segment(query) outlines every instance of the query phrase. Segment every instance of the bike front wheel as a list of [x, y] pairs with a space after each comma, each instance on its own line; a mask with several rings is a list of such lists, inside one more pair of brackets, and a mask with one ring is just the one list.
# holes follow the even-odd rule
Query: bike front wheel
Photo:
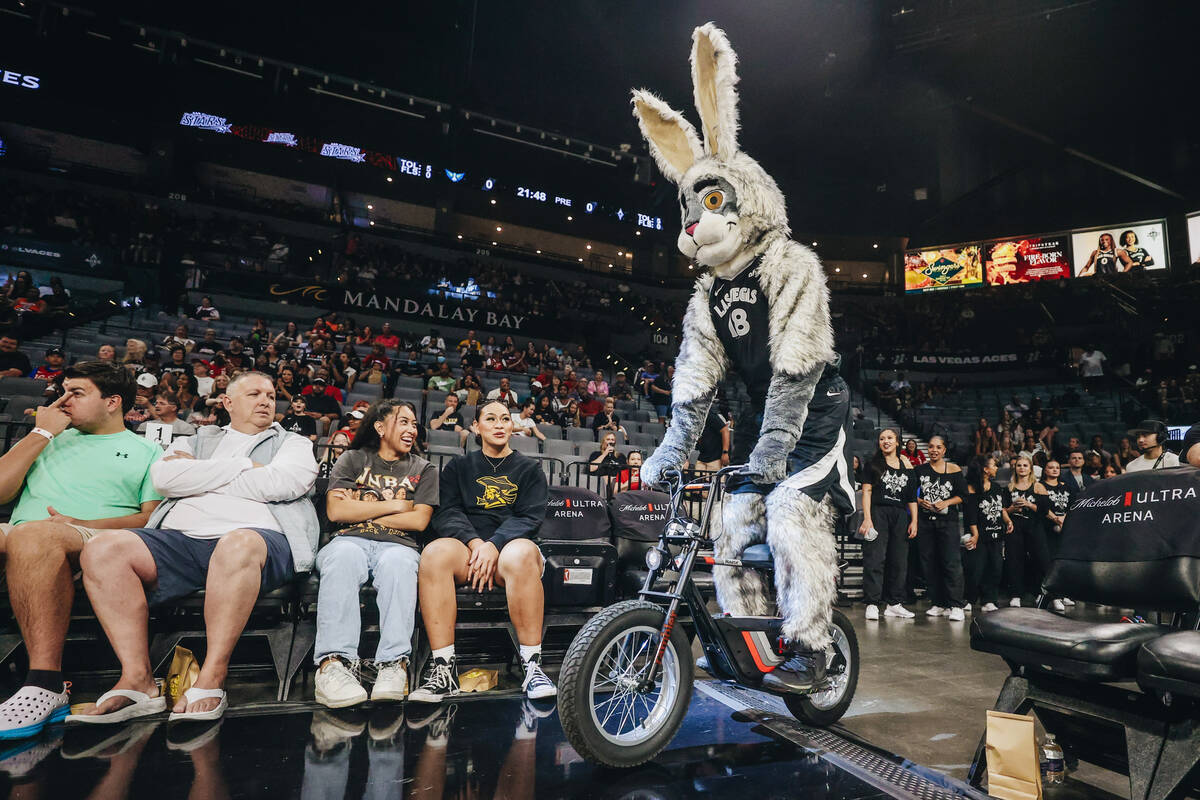
[[652, 759], [667, 746], [677, 732], [686, 713], [693, 689], [693, 668], [689, 638], [678, 625], [672, 629], [656, 678], [649, 680], [665, 614], [661, 607], [644, 600], [630, 600], [610, 606], [593, 617], [578, 633], [567, 652], [559, 677], [558, 710], [564, 733], [577, 752], [590, 762], [613, 767], [632, 767]]
[[805, 695], [784, 695], [783, 699], [788, 709], [798, 720], [817, 727], [825, 727], [838, 721], [849, 708], [856, 690], [860, 665], [858, 644], [855, 631], [849, 619], [841, 611], [834, 609], [832, 621], [832, 644], [827, 650], [827, 673], [830, 683], [825, 690]]

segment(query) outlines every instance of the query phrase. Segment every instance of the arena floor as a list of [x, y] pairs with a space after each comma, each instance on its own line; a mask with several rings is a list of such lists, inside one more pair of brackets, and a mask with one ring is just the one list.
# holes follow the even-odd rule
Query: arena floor
[[[528, 707], [507, 681], [488, 695], [465, 696], [450, 709], [413, 704], [331, 712], [310, 701], [255, 702], [270, 691], [266, 684], [240, 682], [226, 719], [218, 725], [167, 726], [165, 719], [100, 730], [57, 727], [34, 741], [14, 743], [0, 751], [8, 798], [136, 797], [467, 798], [499, 797], [532, 798], [818, 797], [827, 799], [984, 797], [962, 783], [989, 709], [1006, 674], [999, 659], [969, 650], [967, 624], [925, 618], [867, 623], [857, 606], [850, 612], [859, 634], [863, 662], [857, 700], [840, 726], [826, 732], [795, 724], [775, 699], [710, 680], [699, 681], [686, 722], [670, 748], [647, 766], [627, 771], [602, 770], [583, 762], [564, 739], [553, 707]], [[1126, 778], [1084, 765], [1062, 786], [1047, 791], [1049, 798], [1129, 797]], [[311, 698], [311, 685], [297, 686], [292, 697]], [[75, 693], [85, 700], [104, 687], [85, 687]]]

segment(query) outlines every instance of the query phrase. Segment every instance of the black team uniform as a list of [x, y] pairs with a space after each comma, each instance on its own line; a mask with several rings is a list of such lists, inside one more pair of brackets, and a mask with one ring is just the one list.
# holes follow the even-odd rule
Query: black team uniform
[[968, 495], [965, 501], [964, 523], [968, 533], [972, 525], [978, 530], [978, 539], [974, 550], [963, 549], [962, 554], [965, 584], [965, 601], [974, 603], [998, 605], [1000, 586], [1003, 574], [1005, 538], [1005, 524], [1002, 512], [1011, 505], [1011, 496], [1006, 488], [991, 482], [986, 491], [976, 491]]
[[[917, 545], [928, 595], [933, 605], [943, 608], [961, 608], [964, 604], [963, 593], [964, 589], [962, 563], [959, 553], [960, 546], [959, 505], [951, 506], [942, 513], [932, 513], [919, 508]], [[955, 497], [966, 499], [968, 493], [963, 472], [938, 472], [930, 462], [919, 466], [914, 470], [920, 487], [920, 497], [932, 502], [937, 502]], [[949, 468], [943, 461], [943, 470]]]
[[908, 555], [908, 504], [916, 502], [918, 485], [914, 469], [907, 467], [891, 468], [883, 458], [875, 458], [867, 464], [864, 480], [871, 485], [871, 519], [878, 536], [874, 541], [863, 541], [863, 579], [864, 603], [871, 605], [897, 605], [904, 600]]
[[1005, 565], [1007, 575], [1006, 581], [1011, 597], [1017, 598], [1023, 596], [1028, 585], [1034, 587], [1031, 593], [1038, 593], [1042, 581], [1050, 567], [1050, 556], [1045, 530], [1047, 521], [1045, 515], [1049, 508], [1048, 496], [1035, 494], [1036, 480], [1026, 489], [1018, 489], [1010, 484], [1009, 490], [1012, 504], [1021, 499], [1037, 504], [1036, 510], [1018, 509], [1009, 505], [1009, 515], [1015, 527], [1006, 544]]

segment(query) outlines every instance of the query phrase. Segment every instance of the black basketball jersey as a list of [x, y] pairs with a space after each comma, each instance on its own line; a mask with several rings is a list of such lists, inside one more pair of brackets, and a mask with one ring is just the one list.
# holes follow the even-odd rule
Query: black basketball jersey
[[1127, 247], [1126, 252], [1132, 263], [1132, 270], [1140, 270], [1145, 268], [1148, 261], [1151, 265], [1153, 261], [1148, 251], [1144, 248], [1139, 246]]
[[1109, 275], [1116, 274], [1117, 270], [1117, 259], [1115, 251], [1098, 250], [1096, 255], [1095, 262], [1095, 273], [1101, 275]]
[[769, 320], [767, 298], [754, 272], [760, 260], [756, 259], [731, 281], [717, 278], [713, 281], [709, 296], [710, 311], [717, 336], [724, 347], [732, 368], [746, 384], [753, 408], [758, 415], [765, 411], [765, 401], [772, 374], [769, 341]]

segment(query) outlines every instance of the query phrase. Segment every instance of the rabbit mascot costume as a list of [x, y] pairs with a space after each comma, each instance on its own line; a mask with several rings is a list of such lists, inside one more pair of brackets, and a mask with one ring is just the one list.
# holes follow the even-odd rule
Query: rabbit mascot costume
[[[831, 610], [836, 594], [835, 530], [842, 515], [853, 512], [854, 492], [846, 445], [850, 416], [849, 391], [838, 374], [825, 274], [814, 252], [791, 240], [783, 197], [775, 182], [754, 159], [739, 150], [736, 57], [723, 32], [710, 23], [694, 30], [691, 63], [695, 103], [702, 121], [703, 142], [686, 118], [652, 93], [641, 89], [633, 93], [634, 114], [659, 169], [678, 189], [682, 221], [677, 247], [703, 270], [686, 310], [673, 387], [672, 421], [661, 445], [641, 469], [643, 482], [656, 483], [664, 471], [682, 466], [701, 432], [719, 385], [732, 371], [742, 378], [750, 394], [754, 425], [737, 429], [737, 439], [749, 453], [747, 468], [728, 480], [715, 543], [716, 559], [737, 559], [746, 546], [766, 542], [774, 553], [777, 606], [787, 647], [783, 663], [765, 676], [764, 683], [789, 688], [809, 686], [825, 677], [825, 650], [831, 643]], [[724, 612], [737, 616], [762, 616], [770, 614], [767, 587], [760, 572], [719, 565], [714, 574], [718, 600]]]

